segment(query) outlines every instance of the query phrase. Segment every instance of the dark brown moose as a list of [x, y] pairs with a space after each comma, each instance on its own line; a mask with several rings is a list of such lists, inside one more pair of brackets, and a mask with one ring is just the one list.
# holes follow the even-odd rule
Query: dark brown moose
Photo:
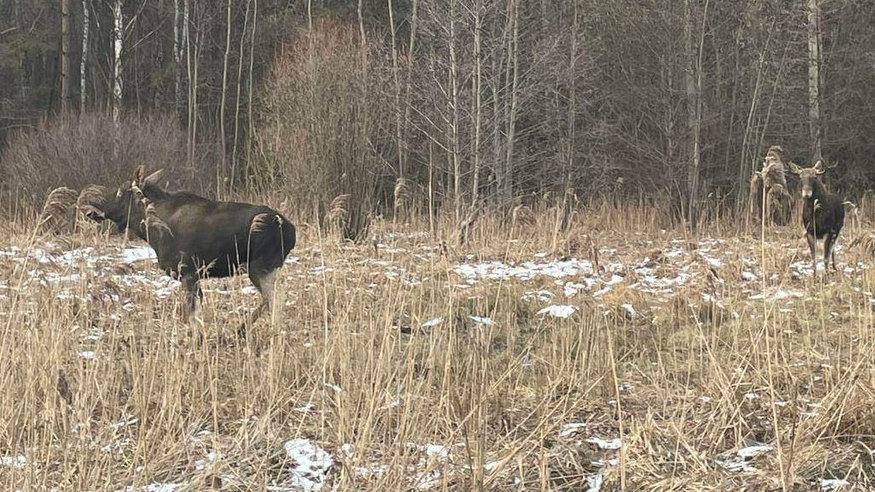
[[836, 270], [834, 249], [839, 234], [844, 224], [845, 212], [842, 198], [837, 195], [828, 192], [821, 181], [821, 175], [825, 173], [827, 169], [822, 161], [818, 161], [812, 168], [801, 168], [795, 164], [790, 163], [790, 171], [800, 177], [803, 202], [803, 222], [806, 232], [806, 236], [811, 253], [813, 268], [816, 274], [816, 240], [824, 238], [824, 265], [827, 269], [831, 258], [833, 270]]
[[[296, 230], [292, 223], [278, 212], [266, 206], [235, 202], [214, 201], [188, 192], [168, 192], [157, 184], [160, 171], [144, 177], [144, 169], [141, 165], [136, 171], [133, 181], [120, 187], [114, 198], [109, 197], [98, 207], [100, 213], [91, 217], [113, 221], [120, 232], [128, 230], [147, 242], [155, 250], [160, 268], [181, 282], [186, 294], [186, 318], [196, 311], [198, 300], [204, 296], [198, 282], [202, 278], [217, 278], [233, 276], [245, 267], [252, 282], [264, 299], [252, 316], [252, 321], [271, 306], [276, 275], [296, 241]], [[238, 332], [245, 335], [245, 322]]]

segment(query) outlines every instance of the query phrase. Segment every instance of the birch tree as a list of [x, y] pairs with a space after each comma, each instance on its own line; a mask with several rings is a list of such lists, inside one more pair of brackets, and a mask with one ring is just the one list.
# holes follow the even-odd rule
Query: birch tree
[[123, 93], [122, 56], [124, 33], [124, 25], [122, 7], [122, 0], [115, 0], [113, 7], [113, 19], [114, 23], [112, 40], [113, 44], [113, 68], [112, 91], [112, 110], [113, 120], [119, 122]]
[[90, 4], [89, 0], [82, 0], [83, 17], [82, 34], [82, 41], [80, 65], [80, 113], [84, 112], [86, 108], [86, 78], [89, 42], [90, 18]]
[[66, 113], [69, 109], [70, 95], [70, 87], [72, 80], [70, 55], [71, 39], [72, 34], [70, 28], [70, 0], [61, 0], [61, 6], [62, 22], [61, 27], [62, 35], [61, 58], [61, 99], [60, 104], [62, 112]]

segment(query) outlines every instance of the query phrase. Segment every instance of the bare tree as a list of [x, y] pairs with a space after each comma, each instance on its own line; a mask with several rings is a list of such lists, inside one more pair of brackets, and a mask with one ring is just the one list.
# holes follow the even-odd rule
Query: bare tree
[[123, 49], [124, 31], [124, 25], [122, 7], [122, 0], [115, 0], [113, 7], [113, 17], [114, 23], [112, 40], [113, 42], [113, 59], [112, 108], [113, 120], [117, 122], [119, 120], [122, 102], [123, 92], [122, 59], [121, 58]]
[[809, 125], [812, 162], [822, 160], [822, 150], [823, 130], [820, 106], [821, 106], [820, 85], [821, 45], [820, 10], [817, 0], [808, 0], [807, 7], [808, 57], [809, 118]]
[[65, 113], [68, 111], [70, 99], [71, 72], [71, 62], [70, 57], [71, 37], [72, 35], [70, 27], [70, 0], [61, 0], [61, 8], [62, 18], [61, 29], [62, 33], [61, 60], [61, 99], [60, 103], [61, 111]]
[[182, 70], [183, 46], [181, 36], [181, 13], [179, 0], [174, 0], [173, 38], [173, 56], [175, 65], [174, 70], [174, 81], [175, 107], [178, 114], [181, 112], [183, 102], [182, 83], [181, 85]]
[[232, 0], [227, 0], [226, 5], [226, 31], [222, 75], [222, 86], [219, 119], [219, 132], [221, 157], [216, 169], [217, 191], [217, 196], [221, 197], [223, 189], [223, 179], [225, 174], [227, 145], [226, 143], [225, 120], [226, 103], [228, 87], [228, 70], [231, 47], [231, 30]]
[[687, 67], [685, 73], [688, 117], [687, 121], [689, 144], [689, 152], [687, 174], [687, 183], [688, 201], [686, 205], [687, 209], [687, 217], [691, 227], [696, 228], [699, 195], [700, 191], [700, 141], [702, 117], [702, 89], [703, 69], [702, 65], [705, 25], [708, 7], [708, 0], [705, 3], [701, 23], [701, 35], [697, 38], [698, 50], [694, 50], [693, 31], [694, 25], [692, 0], [686, 0], [684, 7], [684, 33], [687, 63]]
[[84, 112], [86, 108], [86, 78], [88, 54], [89, 43], [90, 17], [90, 0], [82, 0], [83, 17], [82, 34], [82, 41], [80, 65], [80, 113]]

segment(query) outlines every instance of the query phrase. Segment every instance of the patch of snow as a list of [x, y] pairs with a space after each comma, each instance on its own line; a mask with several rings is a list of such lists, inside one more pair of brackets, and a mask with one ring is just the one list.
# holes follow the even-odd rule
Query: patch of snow
[[21, 455], [14, 456], [10, 455], [5, 456], [0, 456], [0, 466], [3, 466], [15, 468], [24, 468], [27, 464], [27, 460], [25, 456]]
[[578, 310], [577, 306], [568, 305], [550, 305], [538, 311], [536, 315], [548, 315], [553, 317], [562, 318], [568, 318]]
[[329, 383], [324, 383], [326, 387], [334, 391], [334, 392], [339, 393], [343, 391], [342, 387], [338, 385], [333, 384]]
[[585, 428], [587, 425], [586, 423], [576, 422], [565, 424], [559, 433], [559, 437], [567, 437], [574, 434], [581, 429]]
[[594, 270], [591, 262], [587, 260], [569, 259], [546, 262], [527, 261], [519, 264], [496, 261], [490, 261], [479, 263], [465, 263], [454, 266], [451, 271], [464, 278], [502, 281], [514, 279], [525, 281], [531, 280], [539, 276], [545, 276], [558, 279], [587, 274], [592, 274]]
[[183, 487], [183, 484], [171, 483], [152, 483], [140, 488], [130, 487], [125, 487], [121, 492], [173, 492]]
[[80, 351], [78, 354], [79, 357], [85, 359], [94, 359], [97, 357], [97, 353], [95, 351], [89, 350], [83, 350], [85, 351]]
[[449, 456], [452, 452], [451, 448], [441, 445], [432, 444], [428, 444], [420, 448], [430, 457], [436, 457], [445, 458]]
[[204, 459], [199, 460], [195, 461], [195, 470], [202, 470], [206, 468], [208, 464], [215, 462], [218, 457], [217, 451], [211, 450], [207, 454]]
[[631, 318], [635, 318], [637, 315], [637, 313], [634, 307], [631, 303], [626, 303], [621, 305], [621, 306]]
[[750, 282], [755, 281], [759, 278], [753, 273], [748, 271], [742, 271], [741, 276], [742, 280]]
[[598, 447], [603, 450], [616, 450], [622, 448], [622, 441], [618, 438], [607, 441], [597, 437], [592, 437], [588, 439], [587, 438], [586, 442], [594, 444]]
[[762, 454], [772, 451], [774, 447], [770, 445], [753, 445], [738, 450], [736, 454], [739, 458], [749, 459]]
[[423, 328], [430, 328], [436, 326], [440, 324], [444, 321], [443, 317], [437, 317], [426, 321], [420, 326]]
[[122, 249], [119, 255], [120, 260], [126, 263], [132, 263], [143, 260], [158, 259], [153, 249], [147, 245], [141, 245], [139, 246], [129, 247]]
[[602, 471], [597, 474], [585, 477], [588, 485], [587, 492], [600, 492], [604, 480]]
[[849, 485], [848, 481], [844, 479], [820, 479], [820, 491], [826, 491], [835, 490]]
[[545, 302], [549, 302], [555, 296], [552, 292], [545, 290], [539, 290], [537, 291], [528, 291], [523, 295], [521, 299], [525, 301], [537, 300]]
[[490, 326], [495, 325], [495, 321], [492, 318], [488, 317], [473, 316], [469, 316], [469, 318], [473, 321], [478, 324]]
[[290, 471], [292, 486], [301, 490], [310, 491], [321, 490], [325, 485], [327, 472], [335, 464], [331, 454], [307, 439], [293, 439], [284, 443], [284, 448], [289, 459], [294, 460], [294, 465]]

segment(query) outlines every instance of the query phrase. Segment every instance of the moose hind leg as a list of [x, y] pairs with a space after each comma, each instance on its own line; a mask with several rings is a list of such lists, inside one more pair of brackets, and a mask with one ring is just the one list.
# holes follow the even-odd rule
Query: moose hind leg
[[[277, 269], [266, 271], [252, 270], [249, 275], [252, 282], [262, 296], [262, 301], [252, 314], [249, 323], [254, 323], [266, 309], [270, 311], [273, 305], [275, 285], [277, 274]], [[247, 330], [247, 322], [245, 320], [238, 330], [238, 335], [245, 338]]]
[[837, 271], [835, 263], [835, 247], [837, 235], [831, 232], [826, 235], [824, 249], [824, 263], [825, 269], [828, 269], [830, 259], [832, 259], [833, 270]]

